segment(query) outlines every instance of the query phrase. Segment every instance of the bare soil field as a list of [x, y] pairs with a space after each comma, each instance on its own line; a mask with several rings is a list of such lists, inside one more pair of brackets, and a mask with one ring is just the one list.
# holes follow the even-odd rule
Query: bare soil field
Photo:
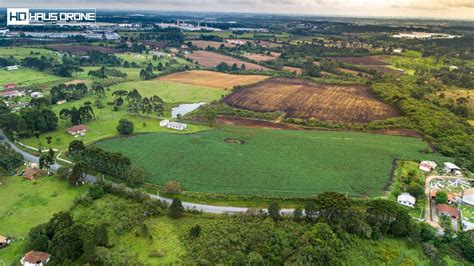
[[390, 64], [384, 61], [384, 57], [380, 56], [367, 56], [363, 57], [327, 57], [334, 61], [344, 63], [348, 63], [376, 70], [383, 73], [388, 74], [399, 75], [403, 75], [404, 73], [403, 71], [397, 70], [389, 67]]
[[196, 70], [192, 71], [180, 72], [170, 74], [157, 79], [168, 81], [190, 84], [199, 86], [203, 86], [217, 88], [232, 88], [238, 85], [246, 85], [256, 83], [264, 80], [270, 77], [269, 76], [259, 75], [240, 75], [228, 74], [219, 72], [202, 70]]
[[264, 61], [274, 60], [281, 55], [279, 54], [281, 53], [272, 52], [271, 55], [259, 54], [246, 54], [244, 55], [245, 57], [259, 62]]
[[226, 47], [235, 47], [235, 45], [230, 43], [213, 41], [195, 40], [196, 41], [192, 41], [192, 44], [198, 48], [201, 49], [205, 49], [209, 46], [217, 49], [221, 47], [221, 45], [224, 45]]
[[398, 112], [392, 107], [374, 98], [370, 93], [367, 87], [360, 85], [340, 85], [318, 84], [307, 80], [283, 78], [273, 78], [239, 90], [234, 92], [223, 99], [224, 102], [234, 107], [261, 112], [285, 111], [286, 117], [303, 118], [312, 118], [324, 121], [340, 123], [367, 123], [372, 121], [385, 119], [399, 116]]
[[117, 53], [120, 51], [117, 49], [106, 47], [88, 45], [58, 45], [50, 47], [61, 52], [64, 52], [76, 54], [85, 54], [90, 51], [96, 51], [104, 53]]
[[207, 51], [195, 51], [192, 53], [185, 56], [191, 59], [206, 67], [216, 67], [219, 63], [224, 62], [230, 65], [236, 63], [239, 67], [245, 63], [246, 69], [255, 70], [270, 70], [269, 68], [255, 64], [243, 61], [233, 57]]
[[270, 48], [275, 48], [282, 47], [283, 45], [278, 43], [267, 41], [259, 40], [261, 41], [256, 41], [257, 43], [258, 44], [263, 47]]
[[300, 68], [288, 66], [284, 66], [283, 69], [291, 72], [295, 72], [297, 75], [301, 75], [302, 73], [302, 69]]

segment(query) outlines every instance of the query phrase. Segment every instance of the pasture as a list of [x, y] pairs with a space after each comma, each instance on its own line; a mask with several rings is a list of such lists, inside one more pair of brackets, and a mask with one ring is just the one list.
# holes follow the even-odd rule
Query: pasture
[[254, 54], [248, 53], [244, 54], [243, 56], [250, 59], [258, 62], [265, 61], [273, 60], [277, 59], [280, 55], [280, 53], [278, 53], [272, 52], [271, 55], [263, 54], [258, 54], [252, 53]]
[[193, 71], [179, 72], [160, 77], [159, 80], [166, 81], [181, 83], [217, 88], [232, 88], [235, 86], [239, 85], [241, 86], [251, 84], [262, 81], [268, 78], [268, 76], [260, 75], [240, 75], [228, 74], [220, 72], [201, 70], [195, 70]]
[[128, 52], [126, 53], [119, 53], [115, 54], [116, 56], [125, 61], [138, 63], [137, 64], [142, 67], [149, 65], [147, 63], [151, 63], [156, 66], [159, 63], [165, 64], [168, 63], [172, 65], [175, 64], [175, 65], [182, 64], [188, 64], [190, 63], [181, 58], [171, 58], [167, 56], [161, 57], [162, 58], [153, 59], [153, 55], [151, 54], [141, 53], [143, 54], [133, 53]]
[[370, 93], [367, 87], [360, 85], [337, 85], [319, 84], [305, 80], [282, 78], [273, 78], [243, 89], [235, 91], [223, 99], [225, 103], [238, 108], [261, 112], [285, 111], [287, 117], [304, 118], [313, 118], [324, 121], [343, 123], [365, 123], [390, 118], [397, 117], [398, 113], [394, 108], [374, 98]]
[[4, 47], [0, 48], [0, 57], [9, 57], [11, 56], [17, 59], [22, 59], [26, 57], [33, 56], [43, 55], [47, 57], [52, 55], [54, 53], [53, 51], [41, 48], [19, 47]]
[[128, 138], [120, 138], [97, 142], [97, 146], [104, 149], [122, 153], [130, 157], [133, 163], [144, 168], [148, 182], [161, 185], [171, 180], [178, 180], [186, 191], [243, 195], [285, 196], [290, 197], [309, 196], [328, 191], [335, 191], [353, 196], [381, 196], [388, 181], [393, 159], [400, 158], [413, 160], [428, 159], [439, 161], [445, 159], [435, 154], [424, 154], [420, 152], [427, 149], [427, 144], [418, 138], [403, 137], [349, 132], [308, 131], [244, 128], [224, 125], [221, 129], [188, 134], [149, 133]]
[[239, 59], [233, 57], [212, 52], [206, 51], [194, 51], [194, 52], [185, 56], [191, 59], [201, 65], [207, 67], [214, 67], [223, 62], [224, 62], [230, 66], [235, 63], [239, 68], [243, 64], [245, 65], [247, 70], [270, 70], [269, 68], [252, 63], [246, 62]]
[[74, 199], [85, 192], [85, 187], [73, 188], [64, 180], [60, 180], [56, 177], [43, 177], [33, 182], [18, 176], [10, 176], [6, 178], [6, 184], [0, 186], [0, 195], [2, 195], [2, 204], [0, 204], [0, 235], [10, 236], [17, 240], [10, 246], [4, 249], [0, 249], [0, 259], [4, 261], [7, 265], [10, 265], [22, 256], [24, 247], [26, 243], [25, 238], [32, 227], [46, 222], [52, 217], [54, 213], [67, 210], [73, 206]]
[[134, 82], [126, 82], [117, 84], [110, 87], [110, 91], [121, 90], [128, 90], [137, 89], [142, 96], [149, 96], [158, 95], [167, 103], [185, 103], [208, 102], [219, 99], [226, 93], [225, 91], [205, 86], [199, 86], [155, 79], [155, 80], [140, 81]]
[[[400, 75], [404, 73], [399, 70], [392, 68], [387, 61], [388, 59], [381, 56], [365, 56], [361, 57], [327, 57], [334, 61], [343, 63], [347, 63], [371, 69], [387, 74], [391, 74]], [[350, 70], [341, 68], [340, 70], [344, 72], [349, 73]], [[357, 75], [359, 72], [351, 70], [355, 73], [350, 73]]]
[[474, 90], [464, 89], [453, 87], [450, 88], [433, 94], [432, 93], [431, 98], [434, 100], [439, 101], [442, 103], [447, 103], [456, 104], [457, 100], [458, 99], [462, 99], [466, 101], [466, 104], [472, 114], [474, 111]]
[[205, 49], [209, 47], [215, 48], [217, 49], [221, 47], [221, 45], [224, 45], [226, 47], [235, 47], [235, 44], [233, 44], [225, 42], [210, 41], [198, 40], [193, 40], [192, 42], [193, 46], [195, 46], [200, 49]]
[[36, 70], [28, 68], [21, 67], [17, 70], [8, 71], [6, 70], [0, 69], [0, 85], [3, 89], [3, 85], [12, 83], [18, 86], [34, 86], [47, 85], [52, 83], [56, 83], [62, 81], [70, 80], [72, 78], [65, 78], [57, 76]]

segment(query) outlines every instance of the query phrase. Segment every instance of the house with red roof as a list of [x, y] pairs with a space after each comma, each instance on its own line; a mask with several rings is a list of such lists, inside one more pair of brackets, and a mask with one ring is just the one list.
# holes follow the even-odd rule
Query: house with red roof
[[21, 265], [26, 266], [42, 266], [46, 264], [50, 261], [50, 254], [44, 252], [36, 251], [29, 251], [21, 260]]
[[458, 209], [447, 204], [438, 204], [436, 208], [439, 216], [440, 215], [447, 216], [454, 219], [459, 219], [459, 213]]
[[84, 136], [88, 129], [86, 126], [81, 124], [82, 125], [77, 125], [67, 129], [67, 133], [73, 136], [79, 135]]

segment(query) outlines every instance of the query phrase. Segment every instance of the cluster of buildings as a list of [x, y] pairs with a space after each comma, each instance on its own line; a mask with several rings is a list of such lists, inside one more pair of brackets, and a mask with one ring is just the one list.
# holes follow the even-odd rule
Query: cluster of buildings
[[25, 37], [34, 38], [42, 38], [57, 39], [61, 39], [79, 37], [83, 37], [87, 39], [98, 40], [120, 40], [120, 36], [117, 32], [97, 31], [89, 31], [87, 32], [21, 32]]
[[207, 25], [203, 26], [202, 27], [201, 22], [198, 22], [197, 25], [190, 24], [180, 20], [177, 20], [176, 23], [163, 23], [155, 24], [161, 28], [177, 28], [186, 31], [222, 31], [221, 29], [212, 27], [208, 27]]
[[41, 92], [36, 92], [29, 89], [23, 88], [18, 88], [16, 84], [5, 84], [4, 89], [6, 90], [0, 91], [0, 97], [8, 108], [14, 112], [19, 111], [19, 110], [28, 106], [30, 102], [24, 101], [19, 101], [14, 98], [29, 96], [32, 98], [41, 98], [45, 95]]
[[451, 39], [460, 37], [462, 37], [458, 35], [454, 35], [443, 33], [438, 33], [420, 32], [413, 32], [409, 33], [400, 33], [390, 36], [394, 38], [414, 39]]
[[[49, 262], [51, 258], [50, 254], [44, 252], [31, 250], [24, 255], [20, 261], [21, 265], [24, 266], [43, 266]], [[8, 237], [2, 236], [0, 234], [0, 249], [7, 247], [8, 245], [12, 243], [12, 239]]]

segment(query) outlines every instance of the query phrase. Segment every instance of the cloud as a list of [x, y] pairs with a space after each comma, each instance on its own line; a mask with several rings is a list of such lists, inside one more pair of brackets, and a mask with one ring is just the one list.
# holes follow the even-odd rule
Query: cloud
[[[82, 7], [114, 9], [133, 9], [167, 11], [185, 11], [234, 12], [296, 14], [323, 15], [366, 16], [391, 16], [440, 17], [463, 18], [474, 20], [474, 0], [66, 0], [16, 0], [13, 5], [19, 7]], [[6, 5], [5, 1], [1, 1], [0, 5]]]

